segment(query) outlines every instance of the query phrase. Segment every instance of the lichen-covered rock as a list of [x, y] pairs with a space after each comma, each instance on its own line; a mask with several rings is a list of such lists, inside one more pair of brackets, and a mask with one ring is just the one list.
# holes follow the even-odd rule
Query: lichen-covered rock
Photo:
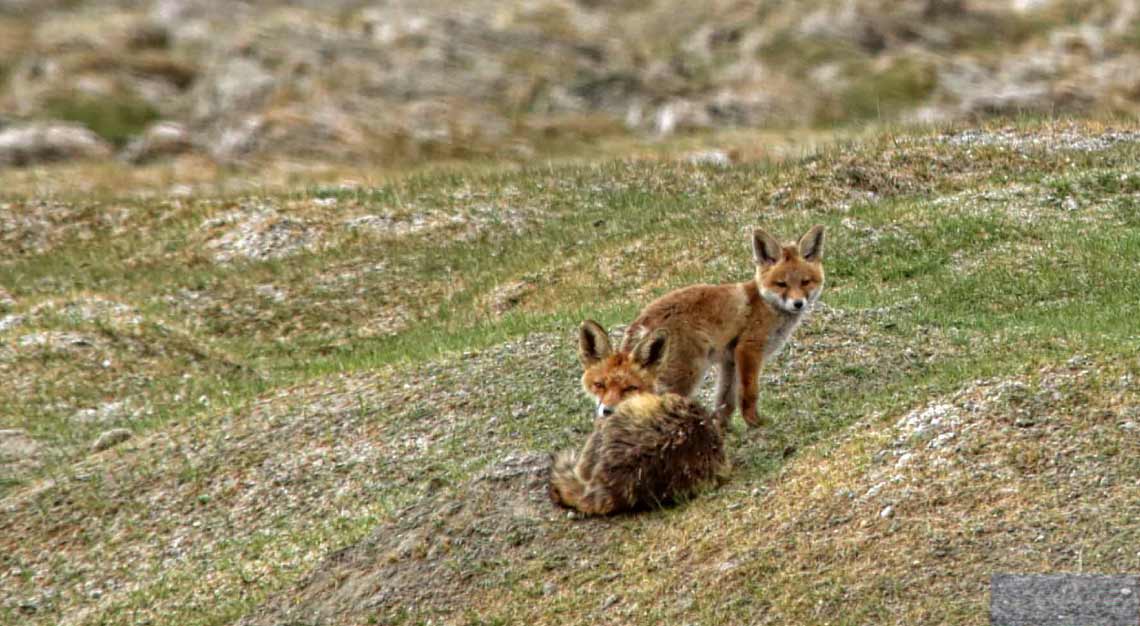
[[146, 162], [159, 158], [177, 155], [188, 151], [192, 148], [193, 143], [188, 129], [180, 123], [168, 121], [163, 121], [150, 125], [143, 134], [131, 142], [124, 151], [123, 156], [126, 160], [136, 163]]
[[112, 151], [110, 145], [90, 130], [80, 125], [68, 123], [34, 123], [25, 125], [13, 126], [0, 130], [0, 165], [22, 166], [45, 162], [91, 158], [104, 158], [110, 156]]
[[214, 251], [214, 259], [220, 263], [243, 259], [259, 261], [284, 258], [316, 245], [319, 241], [319, 231], [302, 220], [280, 214], [275, 210], [263, 207], [250, 207], [248, 211], [233, 213], [210, 220], [203, 224], [209, 238], [207, 246]]
[[130, 430], [125, 428], [116, 428], [104, 432], [98, 436], [92, 444], [92, 451], [97, 452], [105, 450], [118, 445], [126, 441], [131, 438], [132, 434]]
[[[1140, 2], [1125, 0], [1103, 3], [1072, 20], [1052, 2], [1034, 0], [976, 3], [955, 0], [913, 0], [817, 3], [808, 10], [796, 3], [714, 1], [695, 5], [677, 0], [609, 2], [578, 0], [387, 0], [381, 4], [359, 0], [236, 3], [223, 0], [156, 0], [144, 3], [77, 3], [16, 1], [20, 29], [0, 27], [0, 66], [8, 68], [0, 109], [24, 121], [39, 117], [61, 93], [141, 99], [167, 120], [183, 123], [195, 140], [161, 144], [172, 150], [198, 151], [224, 163], [271, 155], [316, 160], [387, 163], [493, 154], [519, 158], [567, 138], [586, 141], [617, 133], [664, 137], [689, 130], [844, 122], [872, 119], [934, 122], [1024, 111], [1099, 111], [1133, 116], [1140, 108], [1136, 64], [1140, 43], [1129, 35], [1140, 25]], [[140, 143], [124, 154], [130, 161], [145, 162], [152, 155]]]

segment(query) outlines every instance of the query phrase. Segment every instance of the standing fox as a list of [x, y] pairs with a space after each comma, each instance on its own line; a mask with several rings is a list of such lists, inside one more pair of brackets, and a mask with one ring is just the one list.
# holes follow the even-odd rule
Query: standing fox
[[[621, 351], [610, 357], [606, 370], [595, 377], [604, 383], [587, 388], [598, 398], [598, 417], [611, 416], [621, 395], [609, 381], [626, 378], [643, 379], [645, 374], [626, 358], [619, 358], [645, 337], [662, 329], [668, 332], [671, 344], [668, 356], [654, 370], [653, 384], [655, 391], [691, 396], [714, 361], [719, 367], [715, 415], [726, 422], [739, 403], [742, 416], [751, 427], [763, 424], [757, 413], [758, 377], [762, 365], [778, 352], [819, 297], [825, 279], [822, 264], [824, 237], [823, 226], [815, 225], [796, 244], [784, 245], [763, 230], [754, 230], [752, 244], [756, 273], [753, 281], [716, 285], [694, 285], [671, 292], [648, 305], [626, 331]], [[598, 331], [587, 323], [582, 326], [582, 348], [597, 341], [586, 337]]]
[[[593, 329], [589, 336], [583, 332], [580, 355], [585, 371], [582, 383], [591, 394], [598, 383], [616, 385], [613, 391], [624, 397], [606, 419], [599, 419], [581, 451], [567, 450], [553, 456], [549, 495], [554, 503], [594, 515], [602, 515], [660, 505], [694, 493], [716, 482], [726, 474], [728, 467], [723, 444], [723, 422], [709, 415], [698, 403], [677, 394], [652, 394], [652, 377], [659, 366], [667, 360], [669, 339], [665, 330], [658, 330], [639, 341], [628, 353], [612, 353], [606, 332], [594, 322], [586, 321], [583, 326]], [[626, 371], [621, 380], [599, 380], [594, 375], [615, 366]]]

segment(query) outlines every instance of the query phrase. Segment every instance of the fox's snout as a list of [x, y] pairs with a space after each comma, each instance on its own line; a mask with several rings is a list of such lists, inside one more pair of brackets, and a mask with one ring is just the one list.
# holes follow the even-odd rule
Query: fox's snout
[[606, 404], [600, 401], [597, 406], [596, 416], [599, 418], [610, 417], [614, 412], [614, 407]]

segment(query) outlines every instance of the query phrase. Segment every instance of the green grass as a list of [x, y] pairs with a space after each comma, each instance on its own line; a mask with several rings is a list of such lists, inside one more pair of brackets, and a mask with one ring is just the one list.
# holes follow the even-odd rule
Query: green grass
[[866, 79], [858, 79], [839, 96], [838, 111], [834, 118], [819, 121], [833, 123], [842, 121], [876, 119], [894, 119], [900, 112], [925, 100], [936, 87], [935, 67], [926, 62], [905, 58], [896, 61], [884, 70], [877, 72], [851, 72], [852, 75], [867, 75]]
[[[383, 605], [371, 616], [401, 624], [446, 617], [475, 623], [696, 622], [732, 622], [745, 615], [778, 623], [820, 623], [842, 607], [852, 622], [982, 623], [982, 596], [964, 583], [996, 568], [1066, 567], [1066, 542], [1088, 544], [1083, 567], [1115, 570], [1136, 565], [1128, 555], [1094, 548], [1106, 531], [1088, 522], [1023, 545], [1022, 535], [1100, 500], [1109, 521], [1133, 514], [1133, 444], [1117, 430], [1136, 394], [1118, 384], [1136, 371], [1139, 278], [1120, 264], [1140, 254], [1136, 143], [1087, 152], [951, 145], [932, 131], [894, 129], [863, 141], [830, 146], [803, 160], [712, 169], [667, 162], [612, 162], [473, 174], [433, 172], [363, 189], [312, 188], [290, 193], [166, 202], [108, 198], [74, 202], [55, 214], [41, 252], [0, 255], [0, 277], [28, 321], [1, 334], [0, 368], [35, 393], [0, 392], [0, 428], [23, 428], [52, 451], [48, 464], [0, 477], [6, 505], [4, 568], [23, 573], [6, 581], [0, 623], [231, 623], [241, 616], [327, 602], [341, 622], [363, 619], [345, 586], [311, 595], [326, 575], [345, 581], [406, 581], [435, 599]], [[751, 274], [747, 236], [757, 224], [790, 240], [815, 222], [827, 226], [825, 305], [765, 373], [760, 408], [773, 424], [761, 434], [736, 424], [730, 437], [734, 474], [724, 488], [664, 512], [577, 523], [525, 499], [523, 483], [471, 480], [510, 454], [579, 445], [588, 429], [589, 404], [578, 391], [573, 332], [585, 316], [611, 327], [629, 321], [650, 298], [687, 283], [744, 280]], [[959, 433], [943, 467], [926, 464], [940, 453], [914, 447], [917, 465], [898, 470], [910, 495], [894, 495], [895, 521], [878, 517], [881, 506], [834, 494], [865, 491], [891, 476], [893, 425], [904, 414], [940, 402], [981, 418]], [[270, 206], [320, 233], [319, 246], [277, 261], [215, 263], [213, 249], [228, 226], [203, 228], [203, 222], [249, 205]], [[96, 354], [17, 350], [20, 336], [45, 330], [91, 335]], [[96, 295], [131, 306], [143, 323], [61, 314], [57, 304]], [[74, 423], [75, 411], [124, 398], [153, 412], [101, 426]], [[98, 456], [85, 446], [101, 427], [120, 425], [133, 429], [133, 440]], [[531, 285], [513, 305], [492, 306], [497, 288], [521, 280]], [[389, 220], [377, 231], [349, 231], [345, 221], [369, 213]], [[1053, 127], [1022, 120], [1015, 131], [1048, 135]], [[121, 224], [100, 219], [112, 205], [129, 209]], [[1090, 474], [1107, 477], [1118, 488], [1088, 488]], [[993, 391], [1010, 380], [1026, 387], [1022, 395]], [[105, 358], [124, 365], [104, 372], [92, 366]], [[934, 544], [957, 555], [949, 562], [931, 553]], [[323, 560], [342, 547], [361, 557]], [[1043, 497], [1054, 484], [1072, 501]], [[1061, 127], [1096, 136], [1099, 125]], [[433, 529], [419, 544], [407, 538], [418, 529]], [[11, 199], [36, 219], [33, 201]], [[107, 586], [96, 599], [83, 584]]]
[[117, 147], [122, 147], [134, 136], [142, 132], [148, 124], [159, 118], [159, 112], [145, 101], [128, 94], [121, 94], [105, 96], [93, 96], [78, 94], [61, 94], [48, 99], [44, 104], [42, 114], [46, 118], [75, 122], [83, 125]]

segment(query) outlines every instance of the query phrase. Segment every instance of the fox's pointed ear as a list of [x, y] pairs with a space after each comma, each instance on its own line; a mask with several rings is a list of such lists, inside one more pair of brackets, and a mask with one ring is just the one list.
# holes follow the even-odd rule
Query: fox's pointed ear
[[780, 261], [782, 257], [782, 247], [779, 241], [762, 229], [757, 229], [753, 231], [752, 245], [755, 264], [761, 266], [772, 265]]
[[668, 332], [663, 329], [658, 329], [641, 340], [633, 347], [631, 356], [634, 362], [644, 369], [652, 370], [663, 362], [668, 344]]
[[580, 327], [579, 348], [579, 359], [585, 369], [609, 356], [612, 350], [607, 331], [599, 324], [592, 320], [585, 320]]
[[824, 247], [824, 225], [815, 225], [799, 240], [798, 245], [800, 253], [804, 260], [816, 262], [822, 259]]

